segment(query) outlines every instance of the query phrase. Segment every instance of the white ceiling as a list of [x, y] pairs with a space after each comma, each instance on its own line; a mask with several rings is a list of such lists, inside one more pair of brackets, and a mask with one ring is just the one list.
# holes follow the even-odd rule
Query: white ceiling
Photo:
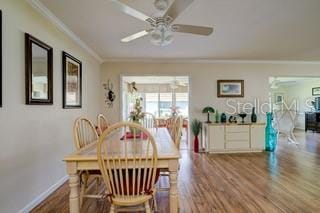
[[[40, 0], [45, 6], [103, 59], [140, 58], [147, 58], [166, 59], [170, 58], [181, 59], [185, 58], [206, 59], [266, 60], [305, 60], [320, 61], [320, 0], [196, 0], [176, 19], [175, 23], [209, 26], [213, 26], [215, 30], [212, 35], [208, 37], [176, 33], [174, 42], [166, 47], [153, 46], [147, 36], [129, 43], [121, 43], [119, 39], [148, 28], [148, 24], [122, 13], [114, 8], [110, 0]], [[132, 7], [143, 12], [148, 15], [152, 15], [155, 11], [152, 0], [122, 0]]]

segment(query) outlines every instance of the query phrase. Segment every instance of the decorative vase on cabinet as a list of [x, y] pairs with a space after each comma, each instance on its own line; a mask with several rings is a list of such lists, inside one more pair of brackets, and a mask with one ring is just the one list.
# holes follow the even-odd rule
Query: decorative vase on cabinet
[[227, 117], [225, 113], [222, 113], [221, 115], [220, 122], [222, 123], [226, 123]]
[[272, 124], [273, 116], [274, 115], [270, 112], [268, 112], [267, 115], [267, 124], [265, 130], [265, 147], [266, 151], [268, 151], [272, 152], [276, 149], [277, 141], [277, 132], [274, 128]]
[[216, 110], [215, 115], [215, 123], [219, 123], [220, 116], [218, 110]]
[[257, 121], [257, 116], [255, 112], [255, 107], [252, 108], [251, 121], [252, 123], [256, 123]]

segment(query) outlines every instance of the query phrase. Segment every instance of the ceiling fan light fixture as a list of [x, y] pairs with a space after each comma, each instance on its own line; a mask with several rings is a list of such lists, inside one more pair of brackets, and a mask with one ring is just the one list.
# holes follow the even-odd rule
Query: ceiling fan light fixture
[[121, 2], [121, 0], [111, 0], [114, 4], [120, 11], [147, 23], [150, 27], [150, 28], [126, 37], [121, 40], [123, 42], [129, 42], [143, 37], [150, 34], [151, 41], [154, 45], [161, 46], [165, 46], [171, 43], [174, 39], [173, 33], [186, 33], [190, 34], [207, 36], [211, 35], [213, 31], [213, 27], [197, 26], [193, 25], [177, 24], [173, 24], [174, 20], [195, 0], [154, 0], [154, 5], [159, 11], [152, 16], [149, 16], [131, 7], [126, 4]]
[[151, 43], [158, 46], [165, 46], [171, 43], [173, 40], [174, 39], [172, 30], [167, 25], [163, 24], [164, 25], [159, 25], [156, 27], [154, 29], [151, 33]]
[[157, 10], [162, 11], [166, 10], [168, 7], [168, 0], [155, 0], [154, 5]]

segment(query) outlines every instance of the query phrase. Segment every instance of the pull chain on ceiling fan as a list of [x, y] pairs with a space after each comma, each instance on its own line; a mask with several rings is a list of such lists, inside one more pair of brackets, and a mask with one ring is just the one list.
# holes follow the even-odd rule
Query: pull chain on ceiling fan
[[167, 0], [155, 0], [154, 5], [159, 11], [163, 11], [167, 10], [164, 15], [163, 16], [151, 17], [140, 12], [117, 0], [112, 0], [113, 4], [120, 10], [128, 15], [132, 16], [149, 24], [150, 24], [150, 28], [121, 39], [121, 41], [126, 43], [145, 36], [151, 33], [151, 42], [156, 45], [161, 46], [165, 46], [169, 44], [173, 41], [174, 36], [173, 35], [174, 32], [187, 33], [199, 35], [207, 36], [211, 35], [213, 31], [212, 27], [197, 26], [191, 25], [173, 24], [174, 20], [195, 0], [175, 0], [168, 9], [167, 8], [169, 4]]

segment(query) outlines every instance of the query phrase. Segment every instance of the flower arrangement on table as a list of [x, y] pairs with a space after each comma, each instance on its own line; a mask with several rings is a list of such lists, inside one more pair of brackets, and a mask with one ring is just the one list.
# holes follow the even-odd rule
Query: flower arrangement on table
[[145, 115], [142, 111], [141, 101], [144, 100], [140, 97], [138, 98], [136, 98], [134, 106], [134, 108], [130, 113], [129, 117], [130, 121], [137, 123], [140, 123], [142, 119], [143, 119]]
[[[142, 111], [141, 101], [144, 100], [140, 97], [136, 98], [133, 110], [130, 112], [129, 119], [132, 122], [139, 124], [141, 124], [142, 121], [145, 115]], [[133, 134], [135, 132], [135, 134], [141, 134], [139, 133], [141, 132], [136, 129], [134, 132], [134, 129], [132, 128], [130, 128], [130, 133]]]

